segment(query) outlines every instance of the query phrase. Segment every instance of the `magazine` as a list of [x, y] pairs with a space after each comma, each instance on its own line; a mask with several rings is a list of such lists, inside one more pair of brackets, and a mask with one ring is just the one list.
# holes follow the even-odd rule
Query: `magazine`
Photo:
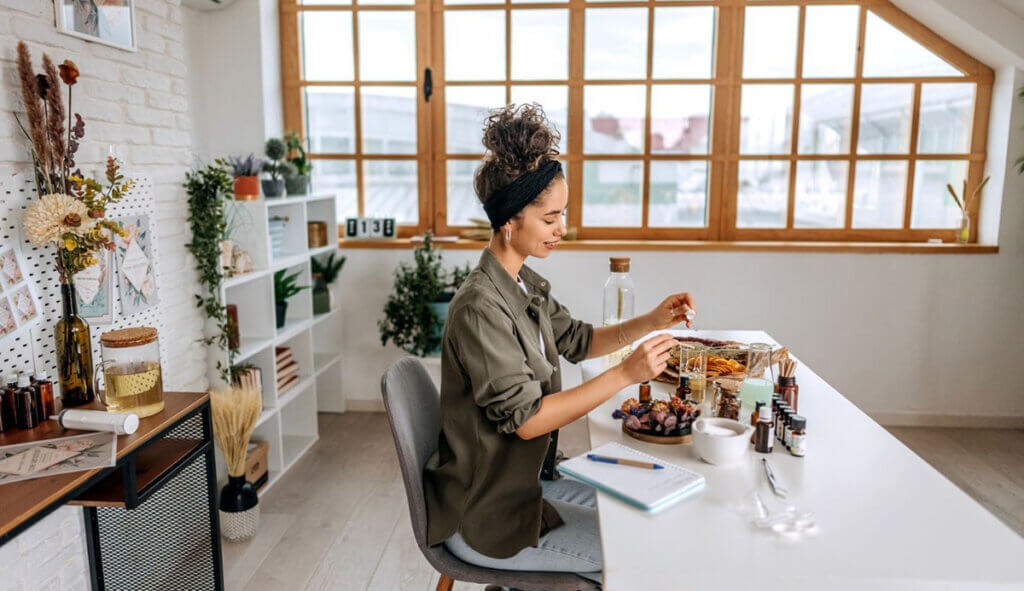
[[116, 462], [116, 434], [106, 432], [95, 432], [80, 435], [42, 440], [0, 447], [0, 485], [36, 478], [113, 466]]

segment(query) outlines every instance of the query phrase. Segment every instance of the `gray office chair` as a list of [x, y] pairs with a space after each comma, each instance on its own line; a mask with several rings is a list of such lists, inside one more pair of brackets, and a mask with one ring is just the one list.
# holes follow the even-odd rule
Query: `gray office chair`
[[396, 362], [382, 375], [381, 390], [397, 451], [408, 500], [414, 534], [419, 548], [428, 561], [440, 574], [437, 591], [449, 591], [456, 580], [474, 583], [498, 585], [529, 591], [596, 591], [601, 588], [595, 583], [572, 573], [513, 571], [491, 569], [466, 563], [450, 553], [443, 544], [431, 547], [426, 544], [427, 517], [422, 475], [425, 464], [437, 448], [440, 429], [440, 407], [439, 394], [428, 373], [419, 361], [410, 356]]

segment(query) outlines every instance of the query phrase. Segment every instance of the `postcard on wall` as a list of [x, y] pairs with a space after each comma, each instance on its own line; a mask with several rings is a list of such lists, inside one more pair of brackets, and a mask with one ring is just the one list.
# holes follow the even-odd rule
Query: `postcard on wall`
[[11, 337], [36, 324], [41, 320], [41, 310], [39, 301], [27, 272], [27, 266], [15, 242], [15, 245], [0, 247], [0, 340]]
[[90, 324], [97, 325], [111, 324], [113, 317], [113, 283], [111, 279], [113, 257], [110, 251], [103, 250], [98, 255], [98, 263], [78, 272], [74, 277], [77, 304], [79, 315], [88, 320]]
[[0, 485], [36, 478], [113, 466], [116, 461], [116, 435], [108, 432], [95, 432], [80, 435], [50, 439], [0, 447]]
[[125, 231], [125, 236], [115, 236], [121, 305], [122, 316], [129, 316], [147, 309], [159, 302], [152, 257], [152, 241], [148, 216], [135, 216], [121, 220], [120, 225]]

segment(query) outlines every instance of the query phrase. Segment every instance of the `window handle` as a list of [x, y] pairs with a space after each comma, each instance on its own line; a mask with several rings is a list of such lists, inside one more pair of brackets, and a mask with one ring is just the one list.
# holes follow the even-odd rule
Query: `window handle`
[[424, 91], [425, 101], [429, 102], [431, 96], [433, 92], [432, 83], [432, 72], [429, 67], [425, 69], [424, 82]]

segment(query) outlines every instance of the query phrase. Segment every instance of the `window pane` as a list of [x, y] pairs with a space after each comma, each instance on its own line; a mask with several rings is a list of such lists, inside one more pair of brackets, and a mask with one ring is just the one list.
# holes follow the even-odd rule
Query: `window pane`
[[592, 154], [638, 153], [643, 151], [644, 139], [645, 87], [640, 85], [611, 85], [607, 86], [587, 86], [584, 90], [584, 152]]
[[848, 153], [850, 149], [853, 84], [803, 84], [801, 88], [801, 98], [799, 132], [799, 152], [803, 154], [829, 154]]
[[446, 132], [447, 153], [467, 153], [482, 154], [484, 150], [481, 140], [485, 121], [490, 110], [503, 107], [505, 103], [505, 88], [494, 86], [448, 86], [445, 90]]
[[803, 67], [803, 77], [853, 77], [855, 72], [859, 15], [859, 6], [807, 6], [805, 16]]
[[589, 79], [634, 79], [646, 77], [647, 52], [647, 18], [648, 12], [646, 8], [611, 8], [593, 9], [587, 8], [585, 14], [585, 37], [584, 78]]
[[418, 191], [417, 162], [413, 160], [363, 160], [364, 205], [365, 217], [394, 217], [397, 224], [410, 224], [414, 225], [418, 223]]
[[743, 78], [790, 78], [795, 76], [796, 47], [799, 8], [795, 6], [771, 6], [745, 8]]
[[963, 76], [961, 72], [911, 38], [882, 19], [869, 10], [867, 14], [864, 63], [864, 76], [872, 77], [891, 76]]
[[793, 86], [788, 84], [748, 84], [742, 86], [741, 99], [741, 125], [740, 154], [790, 154], [792, 128]]
[[523, 4], [546, 3], [564, 3], [569, 1], [567, 0], [511, 0], [513, 4]]
[[362, 152], [374, 154], [415, 154], [417, 150], [417, 128], [416, 107], [417, 89], [413, 87], [387, 86], [363, 86], [361, 92]]
[[548, 9], [512, 10], [511, 73], [513, 79], [522, 80], [564, 80], [568, 78], [568, 9]]
[[445, 53], [445, 76], [447, 80], [504, 80], [506, 59], [505, 48], [505, 14], [503, 10], [460, 10], [445, 12], [444, 17]]
[[300, 0], [298, 4], [309, 5], [350, 5], [352, 0]]
[[347, 217], [358, 217], [357, 186], [355, 164], [353, 160], [333, 160], [313, 159], [312, 164], [311, 182], [313, 190], [318, 193], [327, 192], [337, 192], [337, 222], [342, 224]]
[[309, 151], [313, 153], [342, 153], [349, 154], [355, 152], [354, 113], [354, 87], [306, 87], [305, 92], [307, 124], [307, 136], [310, 142]]
[[742, 228], [784, 228], [786, 224], [786, 216], [789, 180], [789, 161], [758, 161], [744, 160], [739, 162], [738, 171], [737, 217], [736, 226]]
[[641, 161], [584, 161], [582, 225], [587, 226], [620, 227], [640, 227], [642, 220], [642, 207], [641, 196], [643, 166]]
[[[711, 7], [655, 7], [653, 61], [653, 78], [711, 78], [712, 70], [715, 29], [715, 9]], [[679, 34], [683, 30], [687, 34]]]
[[549, 121], [559, 133], [561, 138], [558, 144], [559, 152], [565, 154], [568, 140], [568, 87], [563, 85], [538, 86], [534, 85], [511, 86], [511, 102], [517, 104], [536, 102], [541, 105]]
[[708, 154], [708, 142], [710, 119], [710, 85], [688, 85], [652, 85], [651, 114], [651, 151], [657, 153]]
[[708, 181], [708, 163], [704, 161], [651, 161], [650, 166], [650, 197], [648, 227], [706, 227], [706, 220]]
[[415, 16], [413, 11], [390, 11], [363, 11], [359, 13], [360, 81], [416, 81]]
[[[951, 184], [960, 196], [963, 190], [963, 183], [967, 176], [968, 163], [964, 161], [939, 161], [917, 160], [915, 166], [911, 228], [955, 228], [959, 226], [960, 211], [947, 189], [946, 185]], [[969, 197], [975, 187], [970, 185], [968, 192]]]
[[864, 84], [861, 91], [860, 116], [857, 152], [863, 154], [909, 153], [909, 149], [913, 96], [913, 86], [909, 84]]
[[794, 228], [840, 228], [844, 226], [849, 161], [798, 161], [797, 166], [796, 189], [794, 201]]
[[446, 180], [447, 192], [447, 212], [446, 217], [448, 226], [473, 225], [470, 218], [487, 219], [474, 188], [474, 174], [476, 169], [480, 164], [480, 160], [450, 160], [446, 162], [447, 174]]
[[922, 84], [917, 153], [969, 153], [970, 139], [974, 109], [975, 85], [966, 83], [951, 83], [947, 84]]
[[301, 13], [303, 70], [303, 79], [313, 81], [353, 81], [354, 66], [352, 28], [352, 13], [348, 11], [317, 11]]
[[[359, 0], [357, 4], [362, 5], [413, 5], [415, 0]], [[345, 4], [349, 4], [346, 1]]]
[[447, 5], [472, 4], [504, 4], [503, 0], [446, 0], [443, 2]]
[[903, 228], [903, 219], [908, 165], [906, 161], [862, 161], [856, 162], [852, 227], [857, 228]]

